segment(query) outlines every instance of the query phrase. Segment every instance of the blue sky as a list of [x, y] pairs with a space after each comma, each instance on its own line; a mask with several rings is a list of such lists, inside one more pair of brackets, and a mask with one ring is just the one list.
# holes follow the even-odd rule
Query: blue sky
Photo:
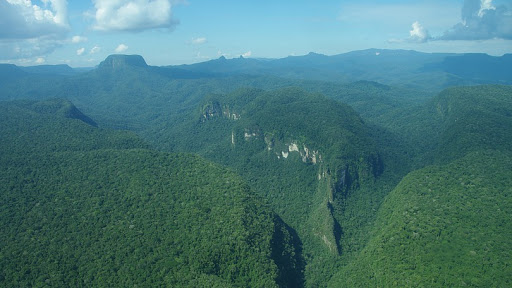
[[149, 65], [169, 65], [199, 62], [223, 56], [228, 57], [282, 58], [291, 55], [302, 55], [313, 52], [331, 55], [370, 48], [391, 49], [410, 49], [427, 52], [480, 52], [498, 55], [512, 52], [512, 0], [449, 0], [411, 1], [397, 0], [279, 1], [261, 0], [257, 1], [153, 0], [94, 0], [90, 1], [40, 0], [0, 0], [0, 62], [21, 65], [54, 64], [67, 64], [73, 67], [95, 66], [107, 56], [115, 53], [143, 55]]

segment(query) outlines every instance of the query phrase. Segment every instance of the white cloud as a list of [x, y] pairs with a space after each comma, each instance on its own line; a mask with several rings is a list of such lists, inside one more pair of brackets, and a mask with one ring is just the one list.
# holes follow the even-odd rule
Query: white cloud
[[72, 37], [72, 43], [78, 43], [87, 42], [87, 37], [75, 35], [75, 36]]
[[428, 41], [431, 38], [428, 31], [417, 21], [415, 21], [412, 25], [412, 30], [409, 31], [410, 35], [410, 36], [409, 40], [416, 42], [420, 42], [420, 43]]
[[207, 39], [204, 37], [197, 37], [199, 38], [195, 38], [191, 40], [191, 43], [197, 45], [203, 44], [207, 42]]
[[96, 30], [105, 31], [130, 31], [134, 32], [158, 28], [164, 28], [171, 29], [178, 23], [173, 19], [171, 9], [172, 7], [171, 0], [93, 0], [94, 5], [96, 10], [95, 15], [95, 25], [92, 27]]
[[50, 36], [61, 38], [68, 32], [69, 28], [67, 13], [67, 4], [66, 0], [51, 0], [50, 8], [46, 3], [43, 7], [32, 3], [30, 0], [8, 0], [4, 1], [0, 1], [0, 38], [7, 39], [27, 39]]
[[89, 54], [93, 54], [97, 53], [101, 51], [101, 48], [99, 46], [95, 46], [90, 50]]
[[45, 59], [41, 57], [38, 57], [35, 62], [38, 64], [43, 64], [45, 61]]
[[79, 49], [76, 51], [76, 53], [79, 57], [80, 56], [85, 52], [85, 48], [83, 47]]
[[483, 17], [483, 16], [486, 12], [486, 10], [496, 10], [496, 6], [495, 8], [492, 4], [492, 0], [481, 0], [480, 11], [479, 9], [478, 15], [479, 17]]
[[250, 57], [252, 54], [252, 52], [250, 51], [243, 53], [241, 56], [245, 58]]
[[[458, 41], [463, 40], [482, 40], [499, 39], [512, 40], [512, 14], [506, 5], [494, 6], [492, 0], [464, 0], [464, 4], [461, 10], [461, 14], [462, 18], [460, 22], [455, 25], [450, 29], [444, 31], [441, 36], [432, 37], [427, 30], [417, 21], [412, 24], [412, 30], [409, 31], [410, 37], [405, 41], [421, 43], [432, 41], [445, 40], [443, 41], [454, 40]], [[404, 41], [399, 39], [390, 39], [388, 43], [400, 43]]]
[[63, 41], [50, 38], [40, 37], [42, 38], [30, 39], [16, 40], [12, 40], [0, 39], [0, 60], [28, 59], [40, 56], [49, 54], [59, 47], [66, 43]]
[[502, 39], [512, 40], [512, 14], [508, 6], [502, 5], [495, 7], [492, 2], [492, 0], [465, 0], [462, 9], [462, 17], [461, 22], [456, 24], [450, 29], [444, 32], [442, 36], [437, 38], [437, 40], [473, 40]]
[[25, 0], [8, 0], [4, 1], [0, 1], [0, 59], [26, 59], [51, 53], [58, 47], [65, 43], [64, 40], [70, 28], [68, 23], [67, 8], [67, 4], [66, 0], [44, 0], [40, 2]]
[[120, 53], [126, 51], [128, 48], [128, 46], [124, 44], [120, 44], [115, 50], [116, 53]]

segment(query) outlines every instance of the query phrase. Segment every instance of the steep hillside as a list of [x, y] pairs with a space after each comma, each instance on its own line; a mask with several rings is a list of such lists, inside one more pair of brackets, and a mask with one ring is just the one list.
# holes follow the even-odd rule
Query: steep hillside
[[442, 132], [440, 136], [439, 148], [435, 157], [438, 162], [444, 163], [463, 156], [467, 153], [484, 149], [495, 149], [512, 151], [512, 86], [486, 85], [484, 86], [451, 88], [444, 91], [434, 98], [432, 102], [442, 123]]
[[203, 100], [202, 104], [183, 117], [180, 123], [156, 128], [152, 143], [163, 150], [171, 149], [198, 153], [209, 159], [231, 167], [249, 181], [252, 187], [269, 201], [275, 211], [291, 226], [296, 230], [304, 242], [305, 252], [310, 254], [308, 269], [314, 269], [315, 265], [324, 265], [327, 259], [334, 260], [347, 247], [342, 247], [342, 230], [345, 224], [340, 222], [346, 198], [353, 193], [358, 193], [360, 187], [371, 184], [382, 172], [382, 162], [365, 125], [351, 108], [318, 94], [310, 94], [294, 88], [268, 92], [256, 89], [242, 89], [228, 95], [212, 95]]
[[438, 163], [438, 166], [431, 166], [409, 173], [387, 197], [379, 210], [370, 240], [360, 254], [347, 261], [341, 272], [329, 282], [332, 287], [407, 286], [434, 287], [461, 286], [482, 286], [507, 287], [512, 282], [510, 266], [512, 258], [509, 251], [512, 244], [510, 220], [512, 186], [511, 116], [512, 90], [507, 86], [483, 86], [450, 88], [441, 93], [408, 118], [396, 119], [411, 129], [415, 127], [424, 133], [415, 134], [417, 146], [431, 147], [423, 152], [425, 161], [416, 164]]
[[5, 287], [28, 286], [113, 286], [252, 287], [300, 286], [302, 282], [302, 265], [300, 244], [293, 232], [260, 200], [254, 196], [245, 182], [234, 173], [193, 155], [163, 153], [142, 149], [145, 145], [134, 134], [98, 129], [79, 119], [68, 118], [60, 112], [72, 103], [53, 100], [48, 102], [0, 102], [0, 126], [2, 137], [0, 143], [0, 243], [0, 285]]
[[122, 70], [128, 67], [140, 67], [144, 68], [148, 67], [148, 66], [143, 57], [139, 55], [125, 55], [117, 54], [108, 56], [105, 60], [100, 63], [98, 67], [99, 70]]
[[[242, 89], [228, 95], [212, 95], [204, 100], [201, 106], [191, 111], [180, 124], [173, 126], [166, 126], [160, 137], [153, 142], [164, 149], [170, 147], [179, 151], [197, 152], [215, 161], [234, 167], [242, 173], [262, 173], [262, 167], [248, 168], [253, 165], [276, 165], [269, 174], [279, 175], [281, 170], [288, 166], [292, 169], [313, 171], [312, 178], [321, 178], [328, 174], [338, 181], [340, 196], [354, 190], [363, 181], [370, 180], [379, 175], [380, 169], [378, 156], [364, 124], [354, 111], [346, 106], [316, 94], [309, 94], [297, 89], [284, 89], [270, 92], [254, 89]], [[253, 175], [254, 181], [268, 182], [271, 177]], [[283, 206], [294, 205], [295, 201], [284, 200]], [[297, 213], [283, 207], [283, 214]], [[270, 188], [261, 190], [271, 194], [272, 189]], [[289, 165], [290, 162], [299, 165]], [[308, 205], [298, 205], [304, 208]]]
[[25, 100], [0, 102], [0, 132], [3, 136], [0, 140], [0, 155], [7, 158], [16, 157], [24, 158], [33, 153], [44, 153], [66, 151], [85, 151], [97, 149], [120, 149], [147, 148], [146, 144], [132, 132], [124, 131], [113, 132], [94, 127], [95, 122], [83, 114], [69, 101], [60, 99], [52, 99], [45, 101], [37, 101]]
[[425, 103], [409, 104], [403, 103], [393, 108], [387, 107], [386, 112], [375, 118], [369, 117], [368, 121], [389, 131], [390, 135], [395, 135], [406, 148], [410, 160], [416, 168], [435, 163], [444, 164], [461, 157], [470, 152], [485, 149], [511, 150], [512, 136], [508, 127], [512, 127], [512, 90], [510, 86], [498, 85], [482, 85], [478, 86], [454, 87], [446, 89]]
[[512, 208], [512, 156], [509, 152], [485, 151], [471, 153], [464, 157], [444, 166], [432, 166], [410, 173], [389, 195], [380, 209], [372, 238], [365, 249], [328, 284], [333, 287], [459, 287], [463, 286], [478, 287], [486, 286], [497, 287], [507, 287], [512, 285], [511, 252], [512, 248], [512, 227], [510, 215]]

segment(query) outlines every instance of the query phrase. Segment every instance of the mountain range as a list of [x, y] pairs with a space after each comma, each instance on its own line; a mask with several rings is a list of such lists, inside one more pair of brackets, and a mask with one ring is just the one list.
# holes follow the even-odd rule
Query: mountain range
[[0, 64], [1, 151], [0, 156], [2, 241], [0, 282], [5, 286], [92, 286], [269, 287], [491, 286], [504, 287], [512, 282], [510, 239], [512, 133], [512, 58], [509, 54], [499, 57], [477, 54], [431, 54], [412, 51], [371, 49], [332, 56], [314, 54], [276, 59], [218, 59], [196, 64], [160, 67], [148, 65], [140, 55], [111, 55], [94, 68], [77, 71], [66, 66], [20, 67]]
[[[329, 56], [312, 52], [302, 56], [291, 56], [279, 59], [267, 59], [239, 58], [227, 59], [223, 56], [217, 59], [194, 64], [156, 67], [163, 73], [178, 78], [216, 77], [245, 74], [250, 75], [269, 75], [287, 78], [306, 80], [321, 80], [351, 82], [360, 80], [375, 81], [386, 84], [439, 91], [441, 88], [458, 85], [494, 83], [495, 84], [510, 84], [512, 80], [512, 74], [509, 68], [512, 63], [512, 54], [505, 54], [501, 56], [491, 56], [486, 54], [470, 53], [466, 54], [444, 53], [425, 53], [409, 50], [368, 49]], [[90, 70], [95, 68], [73, 68], [65, 65], [45, 65], [22, 67], [17, 67], [22, 71], [29, 73], [52, 75], [70, 75]], [[128, 65], [143, 67], [147, 66], [146, 62], [137, 55], [132, 55], [128, 61], [125, 55], [112, 55], [123, 58]], [[7, 71], [9, 64], [0, 64], [0, 73]], [[113, 58], [109, 57], [98, 67], [105, 66], [106, 62], [111, 63]]]

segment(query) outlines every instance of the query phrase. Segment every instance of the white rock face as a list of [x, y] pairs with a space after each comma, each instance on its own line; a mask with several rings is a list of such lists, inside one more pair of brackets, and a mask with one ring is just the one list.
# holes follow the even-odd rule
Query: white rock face
[[295, 152], [293, 151], [299, 152], [299, 149], [296, 143], [291, 143], [293, 144], [290, 144], [288, 148], [289, 150], [289, 152]]
[[257, 129], [255, 129], [245, 128], [244, 137], [246, 141], [250, 140], [251, 138], [258, 137], [261, 135], [261, 131], [260, 131]]
[[[282, 156], [285, 160], [292, 152], [298, 152], [303, 163], [311, 163], [315, 165], [322, 162], [321, 156], [318, 150], [313, 150], [304, 145], [300, 149], [297, 141], [291, 141], [291, 144], [285, 144], [286, 150], [279, 152], [275, 153], [279, 160]], [[265, 141], [267, 145], [267, 150], [269, 151], [273, 149], [274, 144], [272, 138], [265, 137]], [[246, 140], [252, 137], [258, 136], [247, 132], [247, 129], [245, 134]]]
[[254, 132], [251, 133], [245, 132], [244, 135], [245, 140], [248, 140], [253, 137], [255, 137], [258, 135]]
[[232, 111], [232, 110], [233, 109], [226, 105], [225, 104], [222, 108], [222, 113], [225, 118], [227, 118], [231, 120], [239, 120], [240, 118], [240, 114], [237, 113]]
[[264, 140], [267, 147], [267, 151], [271, 151], [273, 148], [274, 144], [274, 140], [271, 134], [270, 135], [266, 134], [265, 133]]

